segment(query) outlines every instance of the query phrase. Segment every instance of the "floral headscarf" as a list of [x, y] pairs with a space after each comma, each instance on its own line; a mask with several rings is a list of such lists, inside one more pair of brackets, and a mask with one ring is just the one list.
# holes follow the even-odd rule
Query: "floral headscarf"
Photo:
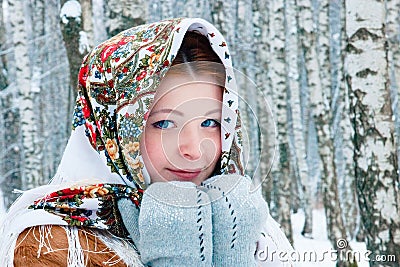
[[187, 31], [195, 31], [207, 37], [212, 48], [222, 61], [226, 74], [222, 108], [221, 129], [222, 151], [219, 169], [219, 173], [234, 173], [243, 174], [242, 157], [242, 139], [235, 79], [233, 72], [230, 54], [226, 43], [219, 31], [209, 23], [201, 19], [172, 19], [132, 28], [122, 32], [94, 48], [85, 58], [79, 73], [78, 96], [74, 113], [73, 130], [56, 175], [48, 185], [27, 191], [21, 197], [10, 209], [1, 230], [9, 232], [7, 246], [16, 241], [16, 236], [27, 227], [46, 224], [83, 226], [109, 230], [115, 235], [125, 238], [128, 234], [122, 223], [116, 203], [122, 197], [130, 198], [139, 208], [143, 192], [150, 181], [142, 159], [139, 144], [149, 110], [158, 86], [170, 67]]
[[143, 164], [139, 147], [140, 137], [143, 131], [149, 109], [160, 81], [169, 69], [187, 31], [195, 31], [207, 36], [213, 49], [226, 67], [226, 89], [223, 96], [224, 106], [222, 113], [222, 144], [221, 173], [234, 172], [243, 173], [240, 157], [241, 151], [240, 147], [241, 139], [240, 125], [237, 121], [238, 103], [230, 55], [225, 41], [220, 33], [209, 23], [201, 19], [173, 19], [136, 27], [124, 31], [96, 47], [85, 59], [79, 74], [79, 90], [80, 96], [77, 102], [74, 119], [74, 127], [85, 125], [87, 135], [94, 149], [98, 151], [106, 160], [111, 170], [119, 175], [124, 183], [144, 189], [149, 181], [144, 181]]

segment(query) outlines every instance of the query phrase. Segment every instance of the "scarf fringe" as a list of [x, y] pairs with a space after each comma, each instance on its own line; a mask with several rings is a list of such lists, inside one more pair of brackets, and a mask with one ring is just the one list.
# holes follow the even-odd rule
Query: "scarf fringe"
[[82, 247], [80, 243], [78, 232], [78, 228], [74, 227], [63, 227], [65, 230], [67, 236], [68, 242], [68, 255], [67, 266], [70, 267], [85, 267], [85, 260], [83, 251]]
[[113, 249], [119, 257], [119, 259], [115, 259], [111, 258], [107, 261], [103, 263], [108, 266], [112, 266], [118, 263], [122, 260], [126, 263], [127, 266], [134, 267], [144, 267], [141, 261], [137, 251], [129, 241], [125, 239], [117, 237], [105, 231], [101, 231], [93, 230], [93, 231], [102, 242], [108, 247]]
[[[39, 245], [37, 253], [37, 258], [39, 258], [41, 254], [42, 250], [42, 248], [45, 248], [48, 252], [52, 252], [54, 251], [52, 247], [51, 248], [51, 243], [49, 237], [53, 237], [51, 233], [51, 228], [53, 228], [49, 225], [43, 225], [38, 228], [39, 230], [39, 238], [36, 237], [36, 235], [34, 235], [36, 240], [38, 241]], [[32, 228], [28, 231], [27, 236], [32, 229]]]
[[[39, 229], [41, 229], [38, 237], [39, 247], [38, 255], [40, 255], [40, 251], [44, 248], [50, 250], [52, 249], [49, 242], [50, 228], [46, 228], [45, 224], [63, 225], [67, 223], [58, 220], [55, 216], [43, 211], [33, 211], [26, 208], [35, 201], [39, 197], [41, 197], [56, 190], [58, 188], [54, 185], [47, 185], [26, 191], [24, 191], [11, 206], [3, 218], [0, 218], [0, 235], [2, 239], [0, 243], [0, 266], [9, 267], [14, 267], [14, 251], [16, 247], [16, 243], [19, 236], [26, 228], [38, 225], [44, 225]], [[57, 173], [54, 179], [62, 179], [61, 175]]]

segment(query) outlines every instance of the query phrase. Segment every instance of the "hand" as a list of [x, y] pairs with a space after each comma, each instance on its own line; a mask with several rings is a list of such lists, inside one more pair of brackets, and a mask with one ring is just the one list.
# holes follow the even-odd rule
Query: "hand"
[[266, 222], [268, 215], [268, 206], [258, 191], [251, 192], [252, 184], [250, 178], [238, 175], [220, 175], [211, 178], [202, 183], [202, 188], [210, 197], [212, 209], [213, 245], [213, 262], [214, 266], [257, 266], [254, 256], [262, 225]]
[[137, 248], [140, 239], [139, 228], [138, 224], [139, 216], [139, 208], [128, 198], [121, 198], [118, 202], [118, 208], [122, 218], [125, 227], [129, 233], [132, 240], [136, 246]]
[[164, 182], [151, 184], [148, 188], [143, 196], [139, 215], [135, 222], [135, 216], [125, 201], [119, 203], [121, 214], [126, 227], [131, 234], [132, 238], [136, 238], [138, 248], [142, 258], [143, 263], [153, 266], [211, 266], [212, 256], [211, 209], [207, 194], [196, 188], [195, 184], [188, 182]]

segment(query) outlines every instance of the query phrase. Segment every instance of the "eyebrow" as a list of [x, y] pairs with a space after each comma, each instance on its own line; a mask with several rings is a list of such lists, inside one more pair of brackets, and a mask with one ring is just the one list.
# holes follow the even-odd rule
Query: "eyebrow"
[[[164, 108], [155, 111], [151, 111], [150, 115], [148, 116], [152, 116], [159, 113], [172, 113], [180, 116], [184, 116], [185, 115], [181, 112], [173, 109], [165, 108]], [[218, 109], [214, 109], [205, 113], [204, 116], [208, 116], [208, 115], [216, 113], [220, 113], [221, 112], [221, 108], [216, 108]]]
[[214, 109], [205, 113], [204, 115], [206, 116], [210, 115], [214, 113], [221, 113], [222, 109], [221, 108], [218, 108]]
[[166, 108], [162, 108], [164, 109], [160, 109], [155, 111], [151, 111], [149, 117], [158, 113], [169, 113], [167, 114], [172, 113], [176, 114], [180, 116], [181, 116], [185, 115], [181, 112], [173, 109]]

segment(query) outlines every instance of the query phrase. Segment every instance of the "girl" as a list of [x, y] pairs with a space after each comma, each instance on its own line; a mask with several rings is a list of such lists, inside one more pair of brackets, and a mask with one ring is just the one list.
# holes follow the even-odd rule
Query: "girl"
[[74, 113], [73, 130], [56, 175], [48, 185], [25, 192], [10, 209], [1, 228], [0, 262], [2, 266], [102, 266], [106, 265], [123, 266], [253, 266], [284, 266], [290, 264], [276, 259], [257, 262], [257, 250], [282, 251], [290, 252], [291, 248], [276, 222], [269, 216], [267, 206], [259, 193], [251, 191], [251, 181], [244, 175], [241, 154], [241, 127], [238, 115], [238, 102], [229, 51], [221, 34], [209, 23], [201, 19], [171, 19], [126, 30], [96, 47], [84, 60], [79, 75], [79, 95]]

